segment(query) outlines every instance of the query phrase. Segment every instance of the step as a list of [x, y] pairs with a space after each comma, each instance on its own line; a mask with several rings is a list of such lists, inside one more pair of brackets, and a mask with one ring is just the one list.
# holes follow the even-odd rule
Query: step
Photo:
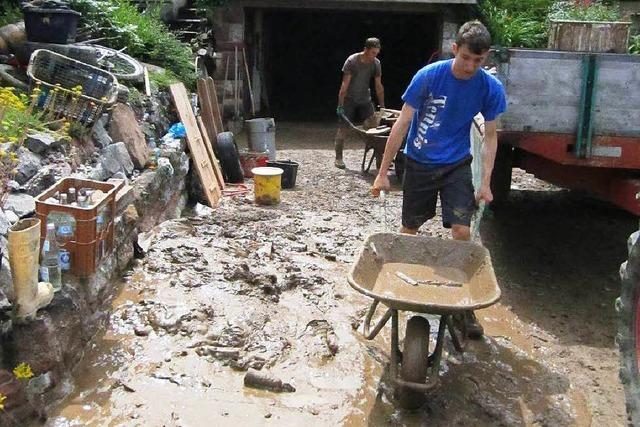
[[207, 23], [207, 19], [205, 18], [195, 18], [187, 19], [183, 18], [179, 18], [173, 21], [173, 22], [177, 24], [202, 24]]

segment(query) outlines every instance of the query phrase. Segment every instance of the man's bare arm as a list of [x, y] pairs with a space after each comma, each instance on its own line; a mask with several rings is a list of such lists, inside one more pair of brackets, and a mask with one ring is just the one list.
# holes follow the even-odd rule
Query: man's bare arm
[[377, 76], [374, 80], [377, 99], [379, 104], [380, 108], [384, 108], [385, 106], [384, 93], [384, 88], [382, 83], [381, 76]]
[[391, 163], [400, 147], [407, 132], [416, 109], [405, 103], [403, 106], [399, 117], [393, 126], [389, 137], [386, 144], [384, 154], [379, 173], [379, 175], [386, 175]]
[[343, 76], [342, 81], [339, 92], [338, 101], [338, 106], [343, 106], [348, 89], [349, 85], [350, 85], [351, 75], [350, 73], [344, 73]]

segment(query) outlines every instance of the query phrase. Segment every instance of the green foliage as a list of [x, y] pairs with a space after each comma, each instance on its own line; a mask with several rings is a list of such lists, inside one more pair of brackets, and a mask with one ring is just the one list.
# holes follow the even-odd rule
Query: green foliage
[[164, 72], [153, 72], [149, 74], [149, 78], [150, 82], [154, 84], [160, 88], [166, 88], [170, 86], [170, 85], [179, 81], [178, 77], [173, 73], [168, 70]]
[[553, 4], [549, 17], [550, 19], [555, 20], [595, 21], [620, 21], [620, 13], [617, 6], [607, 4], [601, 1], [595, 1], [588, 6], [580, 5], [576, 5], [574, 1], [559, 1]]
[[8, 24], [12, 24], [17, 22], [23, 20], [23, 16], [17, 1], [5, 0], [0, 5], [0, 27]]
[[509, 47], [541, 48], [546, 46], [548, 26], [546, 17], [553, 0], [532, 0], [528, 1], [518, 0], [485, 0], [480, 4], [482, 19], [492, 35], [493, 44], [498, 46]]
[[629, 49], [629, 53], [632, 54], [640, 54], [640, 34], [633, 36], [630, 38]]
[[71, 6], [83, 14], [81, 25], [83, 31], [91, 31], [91, 38], [105, 37], [100, 43], [116, 49], [126, 48], [126, 53], [140, 60], [166, 68], [171, 71], [183, 82], [189, 87], [193, 87], [196, 79], [190, 47], [177, 39], [160, 19], [158, 8], [148, 10], [142, 13], [132, 4], [125, 0], [71, 0]]

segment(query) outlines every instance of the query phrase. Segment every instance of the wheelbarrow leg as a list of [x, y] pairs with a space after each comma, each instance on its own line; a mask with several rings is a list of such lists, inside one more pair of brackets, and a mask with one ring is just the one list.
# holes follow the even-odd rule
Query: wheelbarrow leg
[[398, 361], [400, 353], [399, 347], [398, 318], [398, 310], [392, 310], [391, 319], [392, 319], [391, 332], [391, 336], [390, 373], [392, 379], [395, 380], [397, 377]]
[[[466, 345], [466, 324], [463, 319], [454, 321], [453, 315], [446, 315], [446, 323], [455, 349], [460, 352], [464, 352]], [[457, 323], [460, 327], [456, 326]]]
[[447, 322], [448, 316], [443, 314], [440, 318], [436, 344], [434, 351], [429, 357], [430, 366], [431, 366], [430, 378], [434, 378], [438, 376], [439, 367], [441, 362], [441, 358], [444, 344], [444, 338], [447, 326]]

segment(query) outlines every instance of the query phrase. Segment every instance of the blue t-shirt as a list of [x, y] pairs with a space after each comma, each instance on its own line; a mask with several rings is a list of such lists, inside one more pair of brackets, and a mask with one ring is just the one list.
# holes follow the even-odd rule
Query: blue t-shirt
[[403, 101], [416, 110], [409, 130], [405, 152], [407, 156], [420, 163], [433, 165], [452, 164], [462, 160], [470, 155], [470, 132], [473, 119], [478, 112], [482, 113], [486, 121], [496, 120], [497, 116], [506, 110], [506, 99], [502, 82], [481, 68], [471, 79], [466, 80], [458, 79], [453, 75], [452, 68], [453, 59], [429, 64], [417, 72], [402, 97]]

